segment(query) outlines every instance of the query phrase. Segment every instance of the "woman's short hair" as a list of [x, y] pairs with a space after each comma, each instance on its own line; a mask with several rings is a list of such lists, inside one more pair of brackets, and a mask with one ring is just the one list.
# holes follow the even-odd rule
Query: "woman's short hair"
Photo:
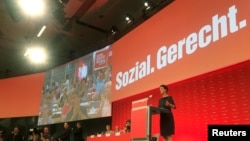
[[163, 84], [159, 86], [163, 88], [167, 91], [168, 91], [168, 86]]

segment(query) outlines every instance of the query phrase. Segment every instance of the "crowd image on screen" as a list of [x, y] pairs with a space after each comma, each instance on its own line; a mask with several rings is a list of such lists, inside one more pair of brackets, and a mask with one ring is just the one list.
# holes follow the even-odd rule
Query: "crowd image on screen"
[[88, 56], [79, 59], [66, 65], [64, 65], [46, 73], [44, 87], [42, 91], [42, 99], [40, 107], [40, 111], [38, 119], [38, 125], [43, 125], [55, 123], [59, 123], [63, 122], [94, 118], [109, 116], [111, 116], [111, 103], [110, 99], [111, 83], [111, 64], [106, 64], [103, 66], [98, 68], [94, 68], [93, 62], [93, 56]]

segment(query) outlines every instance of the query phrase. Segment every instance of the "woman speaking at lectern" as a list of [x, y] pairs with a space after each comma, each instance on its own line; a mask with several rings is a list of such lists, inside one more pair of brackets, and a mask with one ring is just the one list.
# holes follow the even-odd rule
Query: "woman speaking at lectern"
[[175, 109], [176, 107], [176, 106], [172, 97], [168, 93], [168, 87], [165, 85], [160, 85], [160, 94], [163, 96], [159, 99], [158, 106], [160, 108], [162, 108], [170, 112], [166, 113], [161, 113], [160, 116], [160, 131], [162, 138], [163, 136], [164, 141], [172, 141], [172, 135], [174, 135], [175, 131], [175, 127], [173, 113], [172, 115], [171, 109]]

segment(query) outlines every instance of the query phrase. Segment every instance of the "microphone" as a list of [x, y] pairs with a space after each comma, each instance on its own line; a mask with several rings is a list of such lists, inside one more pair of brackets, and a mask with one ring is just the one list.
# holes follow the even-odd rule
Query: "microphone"
[[152, 103], [150, 99], [152, 99], [153, 95], [152, 94], [148, 96], [148, 105], [151, 106], [152, 106]]

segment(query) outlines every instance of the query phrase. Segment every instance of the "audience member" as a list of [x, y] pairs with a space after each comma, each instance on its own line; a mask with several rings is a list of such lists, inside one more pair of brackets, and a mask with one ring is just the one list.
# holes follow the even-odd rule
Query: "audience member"
[[59, 141], [70, 141], [70, 136], [71, 132], [68, 122], [65, 122], [64, 125], [64, 130], [60, 136], [59, 137]]
[[1, 130], [0, 131], [0, 141], [6, 141], [6, 135], [5, 131]]
[[39, 141], [39, 136], [37, 128], [32, 129], [34, 128], [30, 129], [29, 132], [28, 141]]
[[73, 133], [74, 133], [74, 141], [84, 141], [83, 136], [83, 129], [81, 123], [82, 122], [77, 122], [76, 124], [76, 128]]
[[50, 103], [45, 103], [47, 104], [44, 104], [42, 108], [43, 108], [38, 122], [38, 125], [43, 125], [50, 124], [54, 123], [52, 116], [52, 112], [50, 108]]
[[66, 96], [64, 102], [63, 100], [63, 104], [61, 110], [61, 120], [59, 121], [65, 121], [68, 119], [66, 119], [69, 113], [71, 106], [69, 100], [70, 102], [69, 97], [70, 96]]
[[104, 92], [102, 93], [105, 93], [101, 95], [101, 102], [98, 110], [97, 113], [102, 117], [110, 116], [111, 114], [111, 87], [112, 83], [113, 82], [109, 81], [105, 84], [104, 88]]
[[[103, 69], [98, 70], [96, 73], [95, 72], [93, 78], [95, 86], [96, 86], [96, 92], [99, 94], [103, 93], [104, 89], [105, 82], [106, 83], [109, 79], [109, 77], [105, 76], [105, 70]], [[97, 76], [96, 74], [97, 72]]]
[[68, 112], [66, 120], [69, 121], [73, 121], [83, 119], [87, 119], [87, 116], [84, 114], [82, 109], [81, 108], [81, 104], [80, 106], [81, 100], [79, 95], [79, 91], [75, 90], [70, 94], [69, 101], [71, 107], [70, 108], [69, 114]]
[[41, 141], [51, 141], [51, 138], [49, 129], [46, 125], [43, 129], [44, 130], [40, 133], [40, 137]]
[[87, 78], [83, 78], [80, 83], [80, 85], [78, 89], [79, 89], [79, 92], [80, 98], [84, 98], [82, 99], [87, 100], [88, 96], [87, 98], [88, 91], [87, 82]]
[[17, 127], [14, 127], [14, 129], [9, 136], [8, 135], [7, 141], [22, 141], [23, 140], [23, 136], [20, 134], [20, 130], [19, 127], [15, 126]]

